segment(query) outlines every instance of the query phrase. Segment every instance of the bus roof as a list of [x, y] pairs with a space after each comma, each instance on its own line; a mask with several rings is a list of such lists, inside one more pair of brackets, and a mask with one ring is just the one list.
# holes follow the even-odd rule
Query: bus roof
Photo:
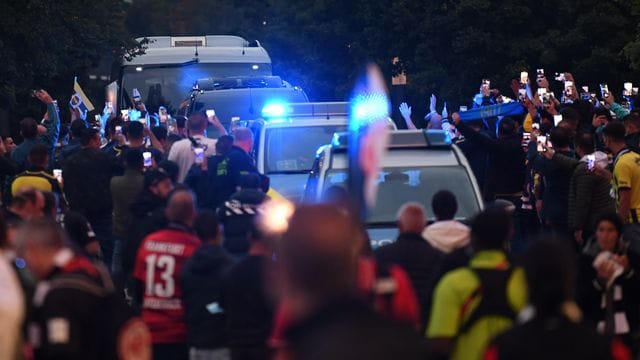
[[270, 64], [271, 60], [267, 52], [257, 40], [252, 44], [239, 36], [200, 36], [178, 37], [163, 36], [157, 37], [147, 37], [150, 41], [144, 54], [135, 57], [130, 61], [124, 61], [124, 65], [132, 65], [136, 66], [185, 63], [194, 59], [197, 45], [198, 58], [201, 63], [241, 63]]

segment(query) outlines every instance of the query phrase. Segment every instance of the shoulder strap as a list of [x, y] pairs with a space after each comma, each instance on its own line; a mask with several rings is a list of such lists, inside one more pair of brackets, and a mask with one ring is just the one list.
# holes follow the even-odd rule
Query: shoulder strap
[[[460, 333], [464, 333], [470, 330], [475, 323], [482, 318], [488, 316], [498, 316], [510, 319], [515, 319], [516, 313], [509, 302], [507, 294], [507, 286], [513, 272], [513, 266], [505, 270], [491, 269], [476, 269], [469, 267], [468, 269], [473, 272], [478, 279], [480, 283], [478, 287], [472, 294], [465, 304], [469, 304], [480, 295], [480, 302], [467, 319], [463, 323], [460, 329]], [[464, 312], [469, 307], [466, 305], [460, 310]]]

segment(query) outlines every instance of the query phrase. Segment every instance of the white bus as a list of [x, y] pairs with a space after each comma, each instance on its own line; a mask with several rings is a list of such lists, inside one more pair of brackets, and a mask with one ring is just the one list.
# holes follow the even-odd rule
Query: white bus
[[271, 60], [268, 53], [257, 40], [251, 42], [237, 36], [219, 35], [209, 35], [205, 36], [186, 36], [174, 37], [168, 36], [148, 37], [149, 41], [145, 54], [134, 57], [131, 61], [121, 60], [112, 69], [112, 81], [117, 81], [119, 87], [117, 93], [108, 94], [108, 100], [116, 102], [119, 108], [131, 107], [132, 89], [137, 88], [141, 93], [142, 99], [151, 113], [157, 112], [159, 106], [165, 106], [171, 115], [176, 113], [198, 79], [207, 78], [258, 77], [272, 76]]

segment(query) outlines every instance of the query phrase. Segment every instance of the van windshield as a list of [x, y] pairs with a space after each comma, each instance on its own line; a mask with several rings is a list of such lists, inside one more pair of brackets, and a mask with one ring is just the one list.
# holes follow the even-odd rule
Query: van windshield
[[314, 161], [316, 152], [319, 147], [325, 144], [330, 143], [335, 132], [341, 132], [346, 130], [346, 125], [323, 125], [321, 126], [303, 126], [274, 128], [266, 130], [265, 139], [265, 170], [267, 174], [272, 173], [304, 173], [310, 171]]
[[[425, 166], [421, 167], [386, 167], [379, 173], [378, 184], [378, 194], [375, 208], [369, 213], [368, 224], [382, 224], [395, 223], [397, 212], [402, 205], [410, 201], [417, 202], [423, 205], [430, 220], [435, 218], [431, 208], [431, 201], [434, 194], [441, 190], [449, 190], [456, 195], [458, 206], [456, 218], [462, 220], [469, 219], [480, 210], [470, 177], [462, 166]], [[327, 172], [324, 189], [334, 186], [347, 187], [347, 171], [343, 169], [334, 169]]]
[[123, 70], [123, 76], [121, 84], [124, 93], [132, 97], [132, 89], [137, 88], [141, 93], [144, 102], [148, 110], [155, 113], [160, 105], [166, 107], [173, 116], [180, 107], [180, 103], [186, 99], [194, 83], [199, 79], [213, 77], [258, 76], [268, 76], [272, 74], [271, 64], [239, 63], [199, 63], [180, 67], [170, 67], [162, 68], [156, 66], [147, 68], [143, 66], [125, 66]]

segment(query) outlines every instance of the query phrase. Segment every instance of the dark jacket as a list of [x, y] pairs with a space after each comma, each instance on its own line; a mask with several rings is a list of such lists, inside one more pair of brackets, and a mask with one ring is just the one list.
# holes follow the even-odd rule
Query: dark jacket
[[518, 325], [497, 337], [487, 351], [486, 360], [533, 360], [543, 359], [554, 360], [577, 359], [592, 360], [611, 359], [613, 349], [608, 341], [591, 327], [584, 324], [572, 322], [564, 317], [546, 317], [544, 318], [535, 318], [523, 324]]
[[568, 209], [568, 224], [570, 230], [583, 230], [589, 233], [593, 233], [597, 219], [604, 214], [615, 212], [615, 201], [611, 196], [611, 183], [604, 178], [589, 171], [586, 163], [574, 158], [556, 154], [552, 160], [556, 162], [562, 167], [573, 170], [570, 182], [569, 190]]
[[266, 346], [266, 341], [271, 331], [274, 308], [267, 291], [266, 274], [266, 268], [269, 264], [270, 258], [261, 256], [248, 256], [236, 264], [230, 269], [226, 278], [223, 291], [222, 304], [227, 317], [227, 331], [229, 348], [258, 348]]
[[485, 132], [477, 132], [461, 121], [456, 127], [464, 137], [482, 144], [489, 154], [487, 171], [485, 183], [485, 198], [491, 200], [498, 196], [511, 195], [521, 193], [525, 182], [525, 155], [522, 150], [521, 141], [521, 136], [515, 135], [509, 138], [502, 139], [498, 139]]
[[195, 191], [201, 200], [199, 204], [200, 207], [216, 210], [235, 193], [240, 182], [241, 176], [251, 173], [258, 173], [253, 160], [246, 152], [237, 146], [233, 146], [230, 151], [223, 155], [219, 155], [213, 156], [208, 159], [208, 172], [203, 172], [198, 165], [192, 166], [185, 179], [184, 183]]
[[64, 191], [71, 209], [85, 215], [89, 221], [98, 218], [107, 217], [111, 217], [112, 203], [110, 188], [110, 182], [112, 174], [112, 165], [106, 154], [98, 150], [83, 148], [66, 161], [63, 168], [64, 186]]
[[132, 217], [123, 250], [123, 273], [128, 276], [132, 274], [134, 267], [138, 250], [142, 242], [147, 235], [165, 228], [169, 223], [164, 214], [164, 210], [166, 205], [166, 201], [158, 197], [147, 190], [143, 190], [136, 198], [130, 207]]
[[613, 307], [615, 313], [624, 313], [632, 335], [639, 329], [640, 314], [638, 307], [640, 300], [640, 256], [631, 250], [625, 251], [629, 261], [630, 270], [617, 278], [609, 289], [599, 279], [593, 264], [595, 258], [601, 251], [594, 238], [591, 243], [585, 249], [584, 253], [580, 255], [578, 263], [578, 295], [577, 299], [586, 319], [592, 322], [594, 326], [605, 320], [605, 310], [603, 306], [603, 297], [607, 291], [620, 292], [622, 298], [616, 299], [614, 294]]
[[398, 265], [407, 273], [416, 293], [421, 308], [422, 322], [423, 326], [427, 323], [426, 319], [430, 310], [428, 306], [430, 302], [431, 291], [434, 287], [434, 283], [437, 272], [440, 267], [444, 254], [433, 247], [419, 234], [410, 234], [406, 233], [400, 235], [394, 243], [380, 247], [375, 252], [376, 260], [380, 263], [390, 263]]
[[235, 255], [245, 255], [249, 249], [248, 235], [252, 228], [259, 205], [265, 201], [266, 195], [261, 191], [250, 189], [245, 189], [232, 195], [230, 199], [219, 209], [218, 216], [224, 228], [224, 246], [226, 250]]
[[144, 184], [144, 175], [142, 171], [134, 170], [126, 170], [123, 176], [117, 176], [112, 178], [110, 183], [114, 210], [113, 213], [113, 234], [121, 238], [126, 237], [132, 219], [131, 206], [137, 195], [143, 190]]
[[[33, 301], [34, 307], [30, 329], [38, 329], [40, 346], [35, 347], [35, 359], [112, 359], [116, 357], [116, 336], [119, 328], [128, 318], [127, 309], [115, 294], [113, 286], [105, 269], [96, 268], [87, 258], [76, 256], [63, 265], [54, 269], [46, 279], [50, 286], [38, 289]], [[52, 342], [52, 339], [58, 339], [60, 343]]]
[[484, 192], [486, 174], [487, 170], [487, 162], [488, 154], [486, 149], [478, 139], [471, 139], [465, 138], [455, 143], [462, 151], [467, 159], [477, 181], [480, 190]]
[[336, 303], [330, 304], [318, 310], [310, 316], [294, 325], [286, 334], [287, 340], [293, 359], [317, 360], [324, 359], [340, 360], [363, 359], [373, 360], [392, 359], [415, 360], [429, 358], [425, 352], [424, 341], [418, 334], [408, 327], [402, 326], [383, 316], [374, 312], [365, 304], [355, 301], [344, 300]]
[[[543, 220], [547, 220], [554, 224], [567, 225], [567, 219], [569, 192], [569, 185], [573, 173], [573, 169], [568, 169], [559, 165], [554, 161], [544, 157], [537, 152], [537, 144], [533, 143], [529, 143], [528, 158], [533, 164], [534, 170], [538, 171], [544, 176], [545, 184], [545, 190], [542, 198], [543, 202], [543, 207], [541, 216]], [[559, 151], [556, 153], [569, 157], [574, 157], [574, 153], [570, 151], [563, 152]]]
[[633, 151], [637, 153], [640, 153], [640, 132], [639, 132], [626, 136], [625, 141], [628, 148]]
[[223, 282], [223, 278], [233, 263], [233, 260], [220, 245], [202, 244], [186, 263], [181, 275], [181, 279], [183, 302], [187, 327], [187, 344], [191, 347], [202, 349], [213, 349], [226, 347], [227, 341], [225, 326], [226, 322], [226, 317], [220, 306]]
[[82, 146], [79, 138], [74, 138], [67, 143], [67, 145], [63, 146], [61, 149], [56, 162], [56, 167], [61, 168], [65, 161], [73, 155], [82, 149]]

